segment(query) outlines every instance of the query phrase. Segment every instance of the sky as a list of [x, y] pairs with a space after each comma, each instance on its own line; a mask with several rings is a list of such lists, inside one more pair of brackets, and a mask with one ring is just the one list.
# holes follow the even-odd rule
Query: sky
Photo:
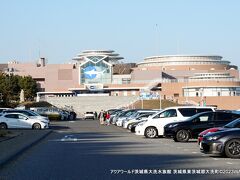
[[14, 60], [25, 62], [36, 61], [40, 56], [47, 58], [48, 63], [64, 63], [68, 62], [75, 56], [82, 51], [91, 49], [102, 50], [113, 50], [125, 58], [124, 62], [141, 62], [146, 57], [158, 55], [192, 54], [211, 55], [222, 55], [224, 60], [229, 60], [234, 64], [240, 66], [239, 56], [240, 48], [240, 10], [240, 1], [236, 0], [203, 0], [199, 1], [191, 0], [104, 0], [43, 0], [39, 1], [25, 0], [1, 0], [0, 5], [0, 63], [5, 63], [9, 61]]

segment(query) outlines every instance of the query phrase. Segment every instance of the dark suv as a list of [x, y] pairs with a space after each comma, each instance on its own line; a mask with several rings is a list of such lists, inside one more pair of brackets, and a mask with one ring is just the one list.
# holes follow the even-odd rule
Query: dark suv
[[164, 136], [167, 137], [173, 137], [173, 139], [177, 142], [186, 142], [191, 138], [197, 138], [199, 133], [200, 133], [205, 130], [210, 128], [223, 126], [228, 123], [240, 117], [240, 114], [237, 114], [229, 112], [204, 112], [195, 115], [184, 121], [180, 121], [175, 123], [171, 123], [167, 124], [164, 128]]

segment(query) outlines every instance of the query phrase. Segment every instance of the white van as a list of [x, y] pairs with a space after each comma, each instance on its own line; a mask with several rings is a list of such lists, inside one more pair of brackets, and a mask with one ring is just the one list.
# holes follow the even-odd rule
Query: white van
[[147, 119], [147, 121], [141, 123], [137, 126], [135, 131], [137, 136], [138, 135], [143, 135], [148, 138], [154, 138], [158, 136], [163, 136], [164, 132], [164, 126], [169, 123], [185, 120], [190, 117], [198, 113], [209, 111], [215, 111], [215, 107], [211, 107], [191, 106], [180, 106], [178, 107], [170, 107], [163, 110], [151, 116]]

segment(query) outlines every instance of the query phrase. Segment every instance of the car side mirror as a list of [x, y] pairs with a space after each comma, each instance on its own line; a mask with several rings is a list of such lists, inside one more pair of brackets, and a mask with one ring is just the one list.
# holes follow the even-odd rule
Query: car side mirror
[[160, 118], [164, 118], [164, 114], [160, 114]]

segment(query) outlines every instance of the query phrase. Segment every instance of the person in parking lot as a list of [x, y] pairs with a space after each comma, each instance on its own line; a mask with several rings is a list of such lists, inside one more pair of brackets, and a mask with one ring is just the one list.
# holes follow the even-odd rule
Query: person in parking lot
[[102, 109], [98, 116], [98, 118], [100, 122], [101, 125], [105, 124], [104, 123], [104, 111]]
[[98, 115], [96, 111], [94, 113], [94, 119], [96, 120], [98, 117]]
[[106, 112], [106, 125], [109, 126], [110, 124], [110, 116], [109, 112]]
[[106, 122], [106, 118], [107, 112], [105, 111], [103, 111], [104, 117], [104, 125]]

